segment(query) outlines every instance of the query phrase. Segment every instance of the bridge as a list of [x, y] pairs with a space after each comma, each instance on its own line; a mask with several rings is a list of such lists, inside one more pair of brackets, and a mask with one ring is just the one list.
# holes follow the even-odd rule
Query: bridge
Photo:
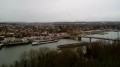
[[97, 37], [85, 36], [78, 36], [78, 39], [81, 40], [81, 38], [89, 38], [91, 42], [91, 39], [99, 39], [103, 40], [116, 41], [120, 41], [120, 39], [113, 39], [101, 37]]
[[69, 36], [64, 36], [60, 38], [70, 39], [74, 39], [77, 38], [77, 40], [81, 41], [83, 37], [84, 38], [89, 38], [89, 42], [92, 42], [92, 39], [97, 39], [104, 40], [113, 41], [114, 43], [119, 42], [120, 42], [120, 39], [113, 39], [102, 37], [98, 37], [86, 36], [71, 36], [67, 35]]
[[[89, 38], [90, 40], [90, 42], [85, 42], [75, 43], [62, 45], [57, 46], [57, 48], [61, 49], [64, 48], [72, 48], [70, 47], [74, 48], [73, 47], [83, 46], [87, 46], [93, 43], [94, 43], [96, 42], [92, 42], [91, 39], [97, 39], [106, 40], [113, 41], [114, 44], [118, 43], [119, 41], [120, 43], [120, 40], [118, 39], [113, 39], [100, 37], [96, 37], [86, 36], [76, 36], [80, 42], [81, 40], [81, 38]], [[66, 36], [61, 38], [65, 38], [69, 39], [73, 38], [73, 36]], [[75, 36], [74, 35], [74, 37], [75, 37]]]

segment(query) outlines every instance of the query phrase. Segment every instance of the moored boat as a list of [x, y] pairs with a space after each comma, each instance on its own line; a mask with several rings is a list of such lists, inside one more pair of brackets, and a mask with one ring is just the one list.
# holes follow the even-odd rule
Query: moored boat
[[57, 42], [59, 40], [55, 39], [48, 39], [46, 40], [34, 40], [32, 43], [32, 45], [39, 45], [44, 44]]
[[2, 49], [3, 45], [4, 44], [0, 44], [0, 49]]
[[22, 45], [26, 45], [30, 43], [27, 41], [23, 41], [21, 42], [13, 42], [5, 43], [4, 46], [6, 47], [15, 46]]
[[39, 41], [34, 41], [33, 40], [32, 45], [40, 45]]

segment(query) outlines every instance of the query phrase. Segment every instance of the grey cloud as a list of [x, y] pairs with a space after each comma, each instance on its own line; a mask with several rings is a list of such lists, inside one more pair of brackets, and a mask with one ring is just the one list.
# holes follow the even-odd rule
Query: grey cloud
[[106, 20], [111, 21], [120, 21], [120, 1], [118, 0], [0, 0], [0, 21], [18, 21], [35, 22], [40, 22], [63, 21], [97, 21], [102, 20], [102, 21]]

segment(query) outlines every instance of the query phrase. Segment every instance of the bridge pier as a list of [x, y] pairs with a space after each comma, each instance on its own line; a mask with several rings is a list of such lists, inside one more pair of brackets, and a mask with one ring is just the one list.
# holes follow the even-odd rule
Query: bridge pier
[[78, 37], [78, 40], [81, 41], [81, 37]]
[[92, 38], [89, 38], [90, 42], [92, 42], [92, 39], [91, 41]]
[[113, 41], [114, 43], [115, 46], [117, 43], [117, 41], [116, 40]]

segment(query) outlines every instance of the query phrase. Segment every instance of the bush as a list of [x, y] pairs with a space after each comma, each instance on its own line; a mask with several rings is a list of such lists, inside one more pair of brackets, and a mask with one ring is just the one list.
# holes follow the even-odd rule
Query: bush
[[[120, 67], [120, 46], [119, 44], [113, 45], [108, 45], [104, 43], [102, 43], [96, 42], [89, 46], [90, 51], [91, 50], [90, 54], [86, 54], [89, 55], [87, 56], [86, 56], [82, 53], [82, 49], [81, 48], [69, 49], [59, 51], [55, 50], [53, 50], [46, 48], [42, 48], [38, 50], [31, 50], [30, 52], [26, 53], [23, 54], [19, 60], [20, 61], [15, 61], [13, 65], [9, 65], [12, 67]], [[4, 67], [6, 67], [6, 65], [1, 66]], [[88, 56], [90, 57], [88, 59]]]

